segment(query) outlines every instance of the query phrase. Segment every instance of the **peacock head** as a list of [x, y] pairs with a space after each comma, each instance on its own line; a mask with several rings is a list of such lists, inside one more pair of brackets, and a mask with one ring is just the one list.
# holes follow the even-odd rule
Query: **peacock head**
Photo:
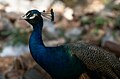
[[22, 15], [22, 19], [26, 20], [26, 21], [32, 25], [33, 25], [39, 22], [43, 22], [43, 17], [47, 19], [51, 19], [51, 21], [54, 21], [54, 14], [53, 9], [51, 9], [51, 13], [46, 13], [45, 10], [42, 12], [37, 11], [39, 10], [31, 10], [27, 12], [23, 17]]
[[43, 21], [42, 16], [41, 18], [41, 13], [37, 10], [32, 10], [28, 11], [23, 17], [22, 15], [22, 19], [26, 20], [26, 21], [32, 25], [36, 24], [38, 22]]

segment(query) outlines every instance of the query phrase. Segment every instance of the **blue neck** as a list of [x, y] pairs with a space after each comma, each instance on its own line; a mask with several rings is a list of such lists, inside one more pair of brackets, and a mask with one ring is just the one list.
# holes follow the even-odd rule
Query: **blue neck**
[[43, 43], [42, 36], [42, 32], [43, 22], [39, 22], [41, 23], [37, 23], [37, 24], [33, 26], [33, 30], [34, 29], [31, 36], [33, 36], [33, 39], [37, 40], [33, 42], [36, 42], [40, 45], [45, 45]]
[[34, 54], [35, 53], [39, 53], [36, 51], [40, 50], [39, 51], [41, 50], [42, 52], [45, 48], [42, 38], [42, 32], [43, 22], [41, 21], [39, 22], [38, 23], [33, 25], [33, 31], [30, 37], [29, 44], [31, 53]]

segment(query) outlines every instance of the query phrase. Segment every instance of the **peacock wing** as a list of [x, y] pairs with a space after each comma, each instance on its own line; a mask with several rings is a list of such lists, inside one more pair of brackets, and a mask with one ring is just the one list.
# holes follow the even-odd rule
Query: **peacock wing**
[[64, 47], [65, 47], [70, 51], [71, 55], [75, 56], [74, 55], [84, 62], [88, 68], [88, 69], [93, 70], [98, 70], [96, 71], [103, 73], [101, 74], [106, 75], [110, 77], [111, 78], [116, 79], [120, 77], [120, 63], [118, 59], [115, 55], [101, 48], [96, 46], [83, 41], [82, 41], [75, 43], [65, 44]]

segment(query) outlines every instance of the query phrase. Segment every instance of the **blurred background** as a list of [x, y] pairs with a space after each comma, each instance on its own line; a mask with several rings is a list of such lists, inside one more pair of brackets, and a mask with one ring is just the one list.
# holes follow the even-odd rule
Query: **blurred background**
[[[65, 43], [74, 42], [82, 40], [95, 44], [99, 46], [116, 54], [117, 57], [120, 57], [120, 0], [0, 0], [0, 79], [51, 79], [51, 77], [39, 66], [38, 66], [32, 58], [29, 50], [28, 43], [29, 37], [32, 31], [32, 27], [26, 21], [18, 19], [28, 11], [32, 9], [37, 9], [41, 11], [45, 10], [49, 12], [52, 7], [55, 13], [55, 21], [53, 22], [49, 21], [51, 20], [44, 19], [43, 37], [44, 43], [47, 46], [57, 46]], [[90, 78], [83, 74], [84, 75], [79, 78], [82, 79], [88, 79]]]

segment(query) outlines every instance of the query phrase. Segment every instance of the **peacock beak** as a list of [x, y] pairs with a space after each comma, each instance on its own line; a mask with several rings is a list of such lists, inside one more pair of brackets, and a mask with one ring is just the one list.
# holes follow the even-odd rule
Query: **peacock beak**
[[23, 20], [28, 19], [26, 15], [24, 15], [20, 17], [20, 20]]

